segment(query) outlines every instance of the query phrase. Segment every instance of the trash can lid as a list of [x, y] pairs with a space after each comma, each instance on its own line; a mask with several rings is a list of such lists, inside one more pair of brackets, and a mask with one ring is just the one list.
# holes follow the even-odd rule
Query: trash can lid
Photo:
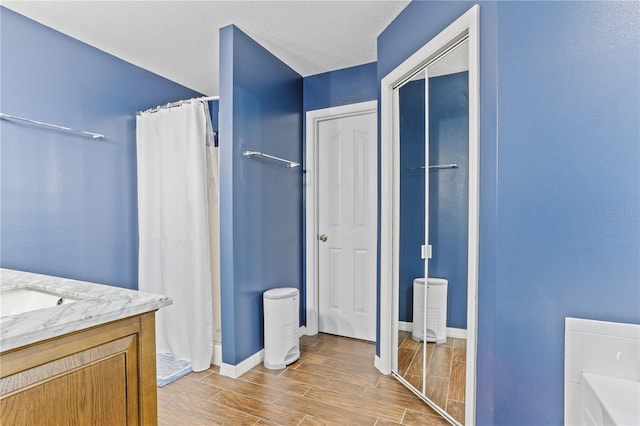
[[263, 297], [266, 299], [281, 299], [295, 296], [299, 293], [298, 289], [294, 288], [274, 288], [264, 292]]
[[448, 284], [448, 280], [447, 279], [439, 278], [433, 278], [429, 277], [428, 280], [428, 284], [431, 285], [446, 285]]
[[[444, 285], [448, 284], [448, 279], [428, 277], [428, 284], [431, 285]], [[420, 284], [424, 285], [424, 278], [415, 278], [414, 280], [414, 284]]]

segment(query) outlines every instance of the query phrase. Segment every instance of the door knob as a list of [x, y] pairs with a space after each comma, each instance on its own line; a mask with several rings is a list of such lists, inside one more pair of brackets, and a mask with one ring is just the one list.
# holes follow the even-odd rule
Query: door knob
[[322, 234], [319, 236], [319, 240], [323, 242], [327, 241], [328, 238], [326, 234]]

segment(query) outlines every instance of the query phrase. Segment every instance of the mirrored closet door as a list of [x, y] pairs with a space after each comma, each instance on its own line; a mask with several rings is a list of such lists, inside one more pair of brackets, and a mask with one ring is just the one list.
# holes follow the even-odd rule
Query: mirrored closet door
[[394, 372], [404, 383], [447, 416], [453, 422], [465, 424], [465, 398], [468, 267], [469, 179], [469, 46], [467, 34], [450, 42], [409, 78], [394, 90], [394, 124], [399, 143], [399, 199], [397, 319], [397, 366]]

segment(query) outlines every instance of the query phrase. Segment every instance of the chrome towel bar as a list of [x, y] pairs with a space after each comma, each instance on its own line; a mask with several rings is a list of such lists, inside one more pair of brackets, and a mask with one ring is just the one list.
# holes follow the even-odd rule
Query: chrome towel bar
[[[434, 165], [428, 166], [429, 169], [438, 169], [436, 170], [445, 169], [454, 169], [458, 168], [458, 163], [450, 163], [452, 164]], [[417, 166], [413, 167], [409, 167], [405, 168], [407, 170], [415, 170], [424, 169], [427, 167], [423, 166]]]
[[300, 163], [295, 162], [271, 155], [257, 151], [246, 150], [242, 153], [244, 157], [249, 157], [258, 156], [268, 158], [277, 161], [281, 162], [286, 163], [288, 168], [295, 168], [300, 167]]
[[105, 137], [104, 135], [100, 134], [71, 128], [57, 125], [29, 119], [24, 118], [2, 113], [0, 113], [0, 119], [15, 120], [46, 127], [70, 132], [83, 135], [90, 136], [95, 140], [101, 139]]

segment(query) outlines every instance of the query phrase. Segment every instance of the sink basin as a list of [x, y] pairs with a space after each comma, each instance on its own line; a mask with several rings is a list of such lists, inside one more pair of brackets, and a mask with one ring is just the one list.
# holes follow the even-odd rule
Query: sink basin
[[80, 299], [73, 298], [58, 294], [46, 292], [28, 288], [22, 288], [13, 290], [0, 292], [0, 317], [10, 316], [41, 309], [49, 308], [61, 305], [65, 305], [79, 301]]
[[583, 424], [592, 426], [601, 425], [640, 425], [640, 382], [633, 380], [628, 380], [591, 373], [582, 373], [582, 418]]

